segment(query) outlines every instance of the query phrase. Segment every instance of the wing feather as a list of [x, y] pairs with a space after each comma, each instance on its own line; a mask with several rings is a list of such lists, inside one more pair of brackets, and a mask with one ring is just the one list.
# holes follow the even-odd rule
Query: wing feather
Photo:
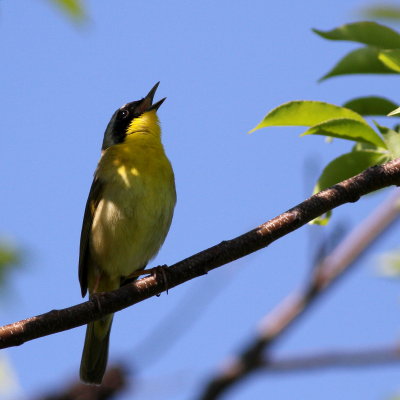
[[86, 296], [88, 283], [88, 268], [90, 257], [90, 234], [95, 213], [102, 196], [104, 186], [100, 180], [95, 175], [95, 177], [90, 190], [85, 209], [83, 223], [81, 233], [79, 263], [79, 278], [81, 289], [82, 297]]

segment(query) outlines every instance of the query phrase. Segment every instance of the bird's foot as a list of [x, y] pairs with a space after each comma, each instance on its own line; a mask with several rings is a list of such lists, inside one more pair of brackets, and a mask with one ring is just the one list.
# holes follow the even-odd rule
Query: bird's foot
[[166, 292], [166, 294], [168, 294], [169, 286], [168, 284], [167, 273], [168, 266], [166, 265], [161, 265], [163, 266], [159, 266], [152, 268], [148, 270], [147, 271], [151, 273], [151, 274], [157, 281], [158, 283], [159, 279], [160, 274], [162, 277], [162, 282], [164, 283], [164, 287]]
[[135, 271], [126, 277], [124, 279], [124, 285], [127, 281], [129, 283], [141, 276], [148, 275], [154, 276], [157, 281], [159, 281], [160, 274], [161, 275], [163, 284], [164, 283], [166, 293], [168, 294], [169, 286], [168, 287], [168, 282], [166, 270], [168, 269], [168, 265], [164, 265], [148, 269]]
[[100, 294], [101, 296], [101, 292], [94, 292], [89, 295], [89, 300], [95, 302], [96, 302], [98, 309], [101, 312], [102, 309], [99, 297]]

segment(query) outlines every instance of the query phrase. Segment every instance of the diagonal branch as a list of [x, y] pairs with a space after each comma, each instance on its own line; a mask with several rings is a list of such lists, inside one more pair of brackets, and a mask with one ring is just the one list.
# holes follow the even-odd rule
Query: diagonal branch
[[398, 364], [400, 361], [400, 347], [397, 345], [394, 346], [380, 347], [361, 350], [344, 350], [328, 351], [315, 354], [311, 354], [282, 357], [274, 359], [266, 360], [261, 365], [262, 370], [269, 373], [286, 373], [301, 372], [315, 370], [321, 371], [322, 368], [342, 368], [367, 367], [381, 365]]
[[204, 400], [213, 400], [219, 397], [234, 385], [239, 383], [267, 363], [265, 354], [282, 336], [310, 307], [317, 299], [336, 283], [339, 278], [354, 265], [355, 260], [360, 257], [371, 244], [400, 217], [400, 191], [396, 189], [385, 202], [347, 236], [329, 255], [322, 259], [316, 267], [309, 283], [305, 288], [289, 295], [263, 319], [257, 336], [236, 356], [227, 363], [223, 371], [210, 379], [199, 399]]
[[168, 282], [164, 282], [163, 274], [147, 277], [114, 291], [97, 294], [92, 300], [61, 310], [55, 310], [8, 325], [0, 327], [0, 348], [20, 345], [27, 341], [80, 326], [92, 321], [99, 319], [110, 313], [116, 312], [162, 292], [168, 283], [168, 288], [172, 288], [189, 280], [205, 274], [209, 271], [261, 249], [330, 210], [349, 202], [356, 202], [361, 196], [391, 185], [400, 185], [400, 159], [396, 159], [385, 164], [369, 168], [358, 175], [337, 184], [313, 196], [282, 214], [246, 233], [231, 240], [225, 241], [175, 264], [164, 271]]

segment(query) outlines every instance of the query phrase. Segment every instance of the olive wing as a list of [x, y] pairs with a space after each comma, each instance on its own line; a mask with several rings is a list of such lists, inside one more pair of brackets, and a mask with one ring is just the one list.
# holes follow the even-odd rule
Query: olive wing
[[90, 237], [94, 216], [97, 208], [102, 197], [104, 186], [100, 180], [95, 175], [95, 177], [90, 190], [85, 209], [80, 241], [79, 268], [79, 278], [81, 289], [82, 297], [86, 296], [88, 281], [88, 268], [90, 256]]

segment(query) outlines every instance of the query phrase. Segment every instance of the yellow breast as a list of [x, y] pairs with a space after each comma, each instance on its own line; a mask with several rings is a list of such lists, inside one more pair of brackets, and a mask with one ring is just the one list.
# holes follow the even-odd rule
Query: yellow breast
[[104, 183], [104, 192], [95, 213], [91, 233], [91, 250], [95, 263], [111, 277], [127, 276], [134, 271], [145, 266], [150, 259], [156, 255], [168, 232], [171, 223], [176, 197], [173, 171], [170, 163], [165, 154], [161, 141], [152, 135], [141, 134], [131, 138], [122, 144], [115, 145], [106, 150], [99, 164], [96, 175]]

